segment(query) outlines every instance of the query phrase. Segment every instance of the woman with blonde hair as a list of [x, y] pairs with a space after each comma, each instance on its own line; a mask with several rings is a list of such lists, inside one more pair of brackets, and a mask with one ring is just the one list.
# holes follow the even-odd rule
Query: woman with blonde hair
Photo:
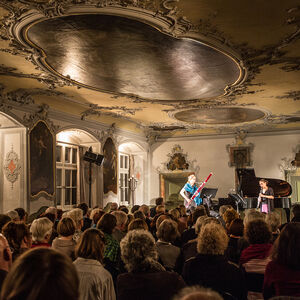
[[33, 243], [32, 244], [32, 248], [41, 247], [50, 247], [49, 240], [50, 240], [53, 227], [53, 223], [47, 218], [45, 217], [41, 217], [43, 218], [35, 219], [31, 225], [30, 230], [30, 231], [32, 235], [32, 239]]
[[79, 243], [76, 248], [76, 255], [78, 258], [74, 261], [74, 265], [78, 273], [80, 282], [79, 288], [81, 300], [90, 299], [112, 300], [116, 299], [114, 287], [112, 278], [109, 272], [103, 267], [104, 243], [104, 236], [102, 232], [97, 229], [88, 229], [83, 233]]
[[72, 218], [75, 223], [75, 232], [73, 236], [74, 241], [77, 243], [79, 240], [81, 236], [82, 232], [81, 230], [83, 226], [84, 222], [83, 213], [82, 209], [78, 208], [75, 208], [68, 212], [67, 212], [65, 216]]
[[238, 299], [247, 299], [247, 293], [245, 281], [242, 271], [236, 266], [228, 262], [224, 255], [228, 242], [228, 237], [226, 232], [222, 225], [210, 223], [202, 226], [198, 239], [197, 249], [198, 253], [195, 257], [191, 258], [185, 262], [183, 270], [183, 277], [188, 285], [196, 285], [200, 284], [205, 287], [209, 287], [223, 295], [230, 294]]

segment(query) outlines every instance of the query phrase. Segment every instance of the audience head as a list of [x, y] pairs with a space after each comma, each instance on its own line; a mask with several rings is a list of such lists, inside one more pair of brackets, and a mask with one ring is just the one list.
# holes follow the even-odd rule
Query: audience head
[[129, 223], [128, 227], [128, 231], [136, 230], [140, 229], [144, 230], [148, 230], [148, 226], [146, 222], [144, 221], [146, 220], [140, 219], [134, 219]]
[[53, 207], [48, 207], [45, 212], [45, 214], [48, 214], [49, 213], [54, 215], [55, 217], [54, 218], [56, 221], [57, 217], [57, 208]]
[[126, 226], [126, 223], [128, 218], [125, 212], [121, 211], [114, 211], [113, 213], [112, 211], [112, 216], [113, 214], [116, 218], [116, 222], [117, 220], [116, 226], [121, 230], [125, 230]]
[[97, 224], [98, 222], [105, 213], [102, 209], [98, 208], [95, 208], [91, 211], [90, 218], [93, 222], [93, 224]]
[[144, 272], [149, 270], [153, 264], [157, 261], [158, 257], [155, 241], [151, 233], [145, 230], [133, 230], [128, 232], [126, 236], [122, 239], [120, 243], [121, 251], [121, 256], [126, 268], [130, 272]]
[[63, 214], [63, 210], [61, 209], [57, 209], [57, 220], [60, 220], [61, 219]]
[[128, 208], [124, 205], [123, 205], [119, 207], [119, 210], [124, 212], [124, 213], [128, 214], [129, 212]]
[[236, 210], [232, 208], [227, 209], [224, 213], [223, 216], [223, 218], [227, 229], [228, 229], [230, 225], [233, 220], [238, 218], [239, 216]]
[[294, 204], [292, 208], [292, 213], [295, 218], [300, 218], [300, 204]]
[[75, 223], [76, 227], [76, 230], [81, 230], [81, 229], [83, 225], [83, 213], [82, 209], [78, 208], [74, 208], [66, 214], [66, 216], [72, 218]]
[[186, 216], [187, 215], [186, 211], [186, 207], [184, 205], [180, 205], [179, 208], [180, 213], [180, 217]]
[[56, 219], [54, 214], [52, 213], [47, 213], [43, 216], [49, 219], [52, 223], [55, 223]]
[[281, 232], [279, 236], [275, 242], [273, 248], [272, 258], [280, 264], [292, 269], [296, 270], [300, 270], [300, 224], [299, 222], [291, 222], [286, 225]]
[[227, 247], [228, 243], [228, 237], [224, 228], [221, 224], [210, 223], [203, 226], [202, 227], [199, 235], [198, 236], [197, 249], [198, 253], [206, 255], [223, 255]]
[[22, 221], [26, 222], [27, 213], [26, 212], [23, 208], [17, 208], [16, 207], [15, 212], [16, 210], [19, 216], [19, 219]]
[[44, 217], [34, 220], [30, 228], [30, 232], [32, 233], [32, 238], [33, 242], [38, 243], [48, 243], [49, 240], [52, 232], [53, 223], [47, 218], [45, 217]]
[[267, 214], [265, 219], [266, 223], [270, 226], [271, 230], [272, 234], [273, 233], [277, 232], [281, 222], [280, 221], [280, 217], [276, 212], [272, 212], [268, 214]]
[[76, 230], [76, 226], [74, 221], [72, 218], [68, 217], [63, 217], [59, 222], [57, 228], [57, 233], [61, 236], [66, 237], [73, 236]]
[[173, 218], [173, 220], [177, 221], [180, 217], [180, 213], [178, 209], [174, 208], [176, 209], [171, 209], [169, 212], [169, 213]]
[[127, 217], [127, 221], [125, 226], [125, 230], [123, 231], [127, 231], [128, 229], [128, 227], [132, 220], [133, 222], [134, 218], [132, 214], [128, 214]]
[[14, 252], [14, 254], [19, 253], [21, 248], [30, 248], [31, 246], [31, 235], [28, 227], [24, 222], [20, 221], [16, 222], [10, 221], [2, 228], [3, 234], [6, 238], [11, 248]]
[[78, 244], [76, 247], [75, 254], [78, 257], [89, 259], [97, 260], [102, 263], [103, 262], [104, 248], [104, 236], [102, 232], [100, 230], [91, 228], [84, 231]]
[[118, 203], [114, 202], [112, 202], [110, 208], [111, 211], [117, 211], [118, 209]]
[[257, 219], [247, 223], [244, 230], [246, 239], [247, 239], [250, 244], [263, 244], [270, 243], [272, 236], [270, 229], [266, 222], [260, 219]]
[[230, 205], [222, 205], [221, 207], [220, 205], [219, 212], [219, 213], [222, 218], [224, 214], [227, 209], [234, 208]]
[[178, 295], [175, 296], [173, 300], [223, 300], [223, 298], [216, 292], [208, 288], [204, 288], [199, 286], [195, 286], [191, 287], [187, 287], [181, 290]]
[[244, 229], [244, 224], [242, 219], [238, 218], [232, 221], [228, 229], [228, 233], [235, 236], [240, 237], [244, 236], [243, 235]]
[[8, 215], [2, 214], [0, 214], [0, 233], [2, 230], [3, 226], [7, 223], [11, 221], [11, 219]]
[[141, 205], [139, 209], [142, 213], [143, 211], [143, 214], [147, 217], [151, 216], [150, 215], [150, 209], [148, 205], [143, 204], [144, 205]]
[[167, 214], [161, 214], [157, 219], [155, 223], [156, 230], [158, 230], [159, 226], [163, 221], [167, 219], [171, 219], [171, 217]]
[[207, 216], [207, 213], [205, 207], [202, 205], [200, 205], [193, 211], [192, 216], [192, 223], [195, 224], [198, 218], [198, 217], [203, 216]]
[[163, 205], [164, 201], [165, 200], [161, 197], [157, 197], [159, 198], [156, 198], [155, 202], [156, 206]]
[[163, 205], [158, 205], [155, 210], [156, 211], [156, 215], [157, 214], [165, 213], [165, 206]]
[[1, 233], [0, 235], [0, 270], [3, 270], [7, 272], [10, 270], [12, 263], [12, 254], [11, 249], [7, 240]]
[[208, 217], [206, 216], [202, 216], [198, 217], [198, 218], [195, 225], [195, 233], [198, 235], [199, 234], [204, 223], [204, 220]]
[[138, 211], [140, 207], [140, 205], [134, 205], [131, 209], [131, 214], [134, 214], [134, 212]]
[[244, 225], [246, 226], [248, 222], [250, 222], [254, 220], [265, 220], [265, 214], [258, 211], [254, 209], [249, 209], [251, 210], [246, 211], [244, 219]]
[[20, 219], [18, 212], [14, 210], [11, 210], [7, 212], [6, 215], [9, 216], [12, 221], [19, 221]]
[[105, 213], [98, 222], [97, 224], [97, 228], [104, 232], [104, 233], [108, 234], [112, 234], [113, 231], [116, 226], [117, 222], [117, 220], [115, 216], [111, 214], [107, 213]]
[[79, 300], [79, 279], [75, 268], [70, 259], [64, 255], [54, 250], [47, 248], [36, 248], [38, 249], [31, 250], [20, 256], [15, 262], [7, 276], [3, 284], [1, 295], [1, 299], [11, 300], [15, 299], [30, 300], [37, 300], [41, 299], [46, 300]]
[[160, 224], [157, 231], [157, 238], [164, 242], [168, 242], [170, 243], [174, 242], [179, 235], [178, 228], [178, 226], [176, 222], [172, 220], [166, 219]]
[[77, 208], [81, 209], [83, 212], [83, 216], [86, 216], [88, 212], [89, 207], [88, 206], [87, 204], [83, 202], [83, 203], [78, 204]]
[[139, 210], [137, 211], [135, 211], [133, 215], [134, 217], [134, 219], [141, 219], [145, 220], [145, 216], [143, 212]]

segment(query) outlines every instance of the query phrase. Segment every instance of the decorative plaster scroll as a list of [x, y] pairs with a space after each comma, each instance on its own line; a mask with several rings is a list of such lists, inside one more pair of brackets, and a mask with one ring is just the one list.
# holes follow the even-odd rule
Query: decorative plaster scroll
[[13, 144], [12, 147], [10, 151], [6, 154], [6, 157], [4, 161], [4, 173], [6, 178], [11, 184], [11, 189], [13, 189], [13, 183], [17, 181], [20, 174], [21, 166], [20, 161], [18, 155], [13, 149]]

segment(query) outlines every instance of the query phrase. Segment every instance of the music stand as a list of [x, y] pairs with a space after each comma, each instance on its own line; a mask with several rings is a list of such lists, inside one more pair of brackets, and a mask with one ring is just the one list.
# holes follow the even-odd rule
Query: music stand
[[237, 194], [229, 194], [229, 196], [233, 198], [235, 201], [235, 203], [237, 207], [237, 211], [239, 214], [239, 206], [240, 202], [243, 206], [246, 206], [247, 202], [245, 200], [241, 195]]
[[203, 200], [203, 204], [204, 203], [204, 199], [206, 199], [206, 203], [209, 209], [210, 209], [211, 203], [211, 198], [214, 198], [215, 197], [218, 190], [218, 188], [203, 188], [201, 191], [200, 196]]

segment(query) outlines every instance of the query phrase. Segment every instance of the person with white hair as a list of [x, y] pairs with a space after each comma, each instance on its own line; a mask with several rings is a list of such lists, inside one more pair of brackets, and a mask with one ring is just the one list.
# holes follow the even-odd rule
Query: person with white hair
[[78, 242], [82, 234], [81, 228], [83, 227], [83, 213], [82, 209], [78, 208], [75, 208], [63, 215], [72, 218], [75, 223], [76, 228], [74, 233], [73, 238], [76, 243]]
[[128, 220], [126, 213], [122, 211], [113, 211], [111, 214], [115, 216], [117, 221], [116, 226], [112, 234], [113, 238], [119, 242], [119, 243], [126, 234], [126, 228], [127, 218]]
[[7, 212], [6, 215], [10, 217], [12, 221], [19, 221], [20, 219], [18, 212], [14, 210], [11, 210]]
[[48, 218], [44, 217], [41, 218], [37, 219], [36, 218], [33, 222], [30, 228], [30, 231], [32, 235], [32, 248], [43, 247], [50, 247], [49, 241], [51, 236], [53, 225], [53, 224]]

